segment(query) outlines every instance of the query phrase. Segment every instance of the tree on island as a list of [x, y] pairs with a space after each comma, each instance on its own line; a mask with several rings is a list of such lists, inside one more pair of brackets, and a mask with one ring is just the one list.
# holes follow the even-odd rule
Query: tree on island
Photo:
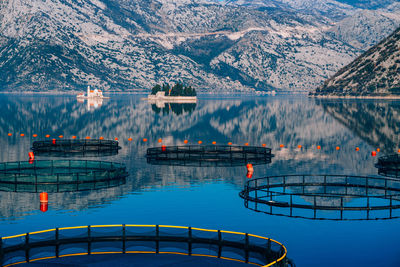
[[154, 95], [158, 92], [160, 91], [164, 91], [166, 96], [195, 96], [197, 95], [195, 89], [190, 86], [184, 86], [183, 83], [178, 82], [171, 88], [169, 84], [165, 82], [162, 86], [158, 84], [156, 84], [152, 89], [152, 90], [151, 94]]

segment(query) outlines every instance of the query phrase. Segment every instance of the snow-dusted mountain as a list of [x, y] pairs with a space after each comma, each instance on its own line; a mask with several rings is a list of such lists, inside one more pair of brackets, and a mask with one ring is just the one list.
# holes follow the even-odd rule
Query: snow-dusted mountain
[[375, 10], [361, 10], [350, 16], [340, 21], [333, 27], [329, 31], [333, 33], [336, 38], [362, 50], [366, 50], [380, 41], [392, 33], [394, 29], [400, 26], [400, 3], [396, 3], [386, 8]]
[[[362, 52], [363, 47], [350, 42], [352, 34], [333, 29], [339, 18], [352, 16], [358, 12], [354, 7], [332, 0], [286, 0], [254, 1], [251, 6], [242, 1], [233, 1], [229, 3], [201, 0], [152, 0], [148, 1], [118, 0], [11, 0], [0, 2], [0, 90], [30, 90], [37, 91], [82, 89], [88, 84], [107, 90], [147, 90], [155, 83], [181, 80], [194, 86], [200, 90], [212, 92], [270, 90], [274, 88], [285, 90], [306, 90], [314, 88]], [[395, 24], [391, 21], [375, 20], [381, 23], [377, 27], [390, 29]], [[256, 6], [257, 2], [262, 2], [263, 6]], [[388, 14], [398, 12], [387, 10]], [[378, 40], [382, 36], [370, 38]], [[351, 30], [358, 27], [346, 27]]]
[[378, 44], [370, 49], [351, 63], [342, 69], [311, 94], [315, 95], [354, 96], [383, 96], [400, 95], [400, 27], [395, 32]]

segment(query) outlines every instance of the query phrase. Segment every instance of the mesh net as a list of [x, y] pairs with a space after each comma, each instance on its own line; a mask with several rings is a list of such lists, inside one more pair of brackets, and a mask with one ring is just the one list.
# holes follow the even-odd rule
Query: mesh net
[[37, 141], [33, 142], [32, 147], [33, 152], [38, 156], [104, 156], [117, 155], [120, 148], [118, 141], [109, 140], [91, 139], [73, 139], [57, 140], [53, 140]]
[[59, 228], [2, 238], [1, 247], [3, 262], [3, 266], [43, 259], [50, 257], [54, 258], [74, 255], [78, 254], [83, 255], [114, 252], [119, 253], [180, 253], [186, 255], [209, 256], [244, 262], [257, 265], [274, 264], [270, 266], [287, 266], [286, 249], [282, 244], [267, 238], [241, 233], [183, 227], [149, 225], [151, 226], [135, 225], [102, 225], [100, 226], [87, 226]]
[[398, 154], [392, 154], [394, 155], [390, 155], [378, 158], [378, 163], [375, 165], [378, 169], [378, 173], [381, 175], [389, 177], [396, 177], [396, 178], [400, 177], [400, 155]]
[[240, 195], [245, 201], [245, 206], [250, 209], [263, 212], [268, 214], [313, 219], [350, 220], [392, 219], [399, 217], [400, 201], [400, 180], [385, 178], [353, 176], [309, 175], [289, 175], [287, 176], [278, 176], [255, 179], [248, 181]]
[[223, 167], [232, 166], [242, 166], [250, 163], [254, 165], [267, 164], [271, 163], [271, 159], [273, 156], [270, 148], [246, 146], [222, 146], [214, 145], [212, 146], [170, 146], [149, 148], [146, 155], [148, 164], [159, 165], [186, 166], [200, 166], [204, 167], [211, 166], [219, 166]]
[[77, 191], [97, 189], [121, 185], [124, 183], [127, 176], [126, 168], [124, 164], [110, 162], [79, 160], [36, 160], [31, 163], [27, 162], [9, 162], [0, 164], [0, 190], [4, 191], [23, 192], [38, 192], [42, 191], [51, 192], [58, 192]]

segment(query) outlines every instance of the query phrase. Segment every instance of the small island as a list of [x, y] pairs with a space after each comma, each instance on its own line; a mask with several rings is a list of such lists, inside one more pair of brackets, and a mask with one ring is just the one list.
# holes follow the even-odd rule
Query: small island
[[197, 101], [196, 93], [195, 89], [190, 86], [185, 86], [181, 83], [177, 82], [172, 88], [168, 83], [161, 85], [157, 84], [153, 87], [150, 95], [148, 95], [148, 101], [162, 101], [166, 102], [185, 103], [192, 103]]

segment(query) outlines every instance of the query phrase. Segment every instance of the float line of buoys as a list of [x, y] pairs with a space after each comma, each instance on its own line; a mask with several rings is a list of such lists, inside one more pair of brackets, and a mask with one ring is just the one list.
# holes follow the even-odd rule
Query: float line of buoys
[[[376, 156], [381, 150], [382, 149], [378, 148], [375, 150], [370, 152], [372, 156]], [[280, 143], [279, 148], [283, 149], [286, 145]], [[304, 149], [304, 146], [298, 144], [297, 148], [300, 149]], [[319, 145], [317, 145], [315, 149], [320, 150], [323, 148]], [[337, 146], [334, 148], [338, 151], [341, 150], [341, 146]], [[127, 138], [128, 142], [134, 141], [132, 137]], [[162, 143], [163, 142], [162, 138], [158, 138], [158, 143]], [[186, 138], [183, 142], [184, 144], [188, 144], [189, 142]], [[148, 142], [148, 138], [143, 138], [142, 141], [144, 142]], [[360, 151], [360, 147], [355, 147], [355, 151]], [[31, 136], [35, 138], [38, 137], [38, 134], [34, 134]], [[20, 137], [25, 137], [25, 133], [22, 133], [18, 135], [22, 136]], [[64, 136], [59, 134], [58, 138], [62, 139]], [[73, 135], [71, 139], [77, 139], [77, 136]], [[45, 135], [46, 138], [50, 138], [50, 137], [49, 133]], [[103, 135], [99, 137], [100, 140], [104, 140], [104, 139]], [[212, 144], [215, 145], [218, 143], [216, 141], [212, 141]], [[91, 139], [91, 137], [86, 135], [85, 139]], [[247, 141], [245, 144], [244, 142], [244, 146], [249, 146], [249, 144]], [[10, 137], [14, 135], [11, 133], [6, 134]], [[199, 141], [197, 143], [202, 145], [203, 141]], [[229, 145], [233, 145], [232, 141], [227, 143]], [[113, 139], [117, 141], [120, 139], [117, 137]], [[266, 147], [267, 145], [262, 143], [262, 147]], [[396, 153], [400, 153], [400, 149], [398, 149]], [[54, 143], [56, 139], [52, 138], [53, 142]]]

